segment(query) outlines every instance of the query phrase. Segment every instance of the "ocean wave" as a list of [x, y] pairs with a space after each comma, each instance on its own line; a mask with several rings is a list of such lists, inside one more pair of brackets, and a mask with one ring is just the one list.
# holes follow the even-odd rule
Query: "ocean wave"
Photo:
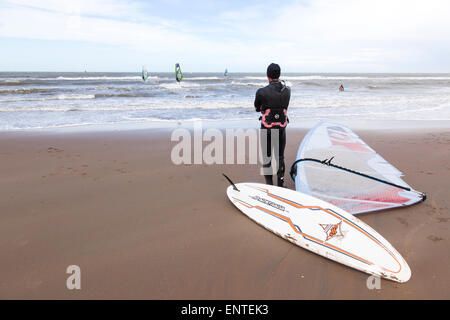
[[[89, 82], [92, 81], [138, 81], [142, 82], [141, 76], [109, 76], [75, 77], [60, 76], [56, 77], [46, 77], [41, 78], [37, 77], [23, 78], [14, 78], [10, 79], [0, 80], [0, 86], [17, 86], [31, 84], [41, 84], [46, 82], [63, 81], [74, 81], [78, 82], [85, 81]], [[160, 79], [156, 76], [152, 76], [148, 79]]]
[[4, 81], [0, 81], [0, 86], [17, 86], [25, 84], [25, 82], [24, 81], [10, 80], [6, 80]]
[[206, 76], [204, 77], [185, 77], [184, 76], [183, 81], [190, 81], [207, 80], [226, 80], [225, 78], [221, 78], [214, 76], [206, 77]]
[[[392, 77], [380, 78], [379, 79], [392, 80], [450, 80], [450, 77], [444, 77], [428, 76], [430, 77], [424, 76], [420, 77], [410, 76], [405, 76], [403, 77]], [[377, 79], [379, 78], [374, 78]], [[371, 79], [370, 77], [369, 79]]]
[[82, 80], [80, 81], [100, 80], [142, 80], [141, 76], [108, 76], [88, 77], [68, 77], [60, 76], [56, 78], [42, 78], [38, 80], [62, 80], [77, 81]]
[[[335, 113], [331, 113], [327, 112], [325, 116], [329, 118], [338, 117], [357, 117], [364, 116], [362, 117], [371, 116], [386, 116], [400, 114], [409, 114], [413, 116], [417, 116], [417, 113], [436, 111], [444, 109], [449, 107], [449, 105], [442, 105], [437, 106], [433, 107], [430, 107], [410, 109], [394, 111], [393, 110], [378, 112], [365, 109], [364, 112], [351, 112]], [[295, 113], [291, 113], [290, 116], [293, 117], [299, 117], [299, 115]], [[450, 120], [448, 119], [440, 119], [443, 120]], [[316, 114], [316, 116], [318, 115], [320, 114]], [[298, 110], [298, 108], [295, 109]], [[361, 118], [356, 118], [359, 119]]]
[[11, 102], [30, 101], [41, 101], [62, 100], [80, 100], [91, 99], [95, 99], [95, 95], [93, 94], [59, 94], [61, 95], [54, 96], [50, 96], [38, 98], [22, 98], [4, 99], [0, 99], [0, 102]]
[[[267, 82], [248, 82], [232, 81], [231, 84], [232, 86], [236, 86], [259, 87], [263, 87], [267, 85], [269, 83]], [[292, 87], [294, 85], [289, 81], [285, 81], [285, 83], [288, 87]]]
[[305, 82], [300, 83], [305, 86], [321, 87], [324, 87], [324, 85], [316, 82], [309, 81], [305, 81]]
[[132, 98], [149, 97], [153, 97], [154, 95], [155, 94], [147, 93], [131, 93], [127, 94], [127, 93], [112, 94], [98, 93], [100, 94], [95, 94], [95, 98], [117, 98], [115, 97], [122, 98]]
[[52, 129], [58, 129], [65, 128], [78, 127], [85, 126], [102, 125], [115, 124], [119, 124], [122, 122], [109, 122], [111, 123], [104, 122], [100, 123], [94, 122], [82, 122], [78, 123], [68, 124], [54, 125], [50, 125], [42, 126], [38, 125], [34, 126], [25, 126], [21, 127], [17, 126], [8, 126], [0, 129], [5, 130], [33, 130]]
[[266, 83], [262, 82], [246, 82], [232, 81], [231, 84], [233, 86], [243, 86], [258, 87], [262, 87], [266, 85]]
[[[283, 75], [279, 78], [282, 80], [340, 80], [344, 79], [353, 80], [372, 79], [371, 78], [358, 76], [322, 76], [318, 75], [304, 76], [285, 76]], [[267, 77], [265, 76], [246, 76], [245, 79], [254, 80], [266, 80], [267, 82]]]
[[[346, 75], [338, 76], [312, 75], [296, 76], [282, 75], [279, 79], [286, 80], [450, 80], [450, 76], [411, 76], [407, 75], [403, 76], [382, 76], [378, 75], [368, 76], [350, 76]], [[255, 80], [267, 80], [267, 76], [245, 76], [244, 79]]]
[[0, 128], [0, 130], [18, 130], [16, 131], [25, 130], [31, 130], [54, 129], [71, 128], [75, 127], [92, 126], [115, 125], [125, 124], [142, 123], [153, 123], [151, 122], [178, 124], [200, 121], [216, 122], [231, 121], [254, 120], [251, 118], [212, 119], [206, 118], [196, 117], [184, 119], [166, 119], [154, 117], [123, 117], [123, 120], [119, 121], [87, 122], [83, 122], [67, 124], [42, 125], [18, 126], [10, 125]]
[[187, 88], [200, 87], [200, 84], [192, 83], [185, 83], [182, 82], [178, 83], [167, 83], [159, 84], [158, 87], [160, 88], [172, 90], [178, 90]]
[[55, 97], [58, 100], [80, 100], [91, 99], [95, 99], [95, 95], [93, 94], [61, 94]]
[[253, 120], [255, 119], [253, 118], [245, 118], [241, 117], [235, 118], [218, 118], [220, 119], [215, 118], [201, 117], [197, 117], [182, 119], [168, 119], [153, 117], [124, 117], [125, 120], [137, 121], [142, 122], [167, 122], [171, 123], [176, 122], [189, 122], [202, 121], [215, 122], [232, 121]]
[[246, 104], [231, 105], [225, 102], [199, 105], [194, 103], [187, 103], [187, 99], [186, 102], [182, 104], [172, 104], [168, 106], [164, 104], [150, 105], [142, 105], [138, 106], [128, 105], [104, 106], [98, 105], [76, 106], [71, 105], [43, 106], [23, 107], [5, 106], [0, 108], [0, 112], [33, 112], [46, 111], [53, 112], [76, 111], [131, 111], [162, 110], [168, 111], [177, 110], [183, 110], [187, 109], [192, 110], [206, 110], [229, 109], [227, 110], [236, 109], [246, 109], [253, 110], [253, 107]]
[[[147, 122], [147, 121], [151, 122], [155, 121], [156, 122], [173, 122], [180, 121], [182, 120], [176, 119], [166, 119], [154, 117], [132, 117], [124, 116], [123, 119], [130, 121], [134, 121]], [[189, 121], [189, 120], [194, 121], [203, 120], [200, 118], [190, 118], [182, 121]]]
[[7, 94], [26, 94], [41, 93], [45, 93], [54, 91], [60, 89], [58, 88], [20, 88], [16, 89], [0, 89], [0, 93]]

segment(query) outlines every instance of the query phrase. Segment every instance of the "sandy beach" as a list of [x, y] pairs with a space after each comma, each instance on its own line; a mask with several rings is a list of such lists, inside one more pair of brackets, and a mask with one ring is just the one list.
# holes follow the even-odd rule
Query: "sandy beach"
[[[252, 222], [230, 203], [225, 193], [228, 184], [221, 174], [225, 172], [238, 182], [245, 181], [263, 182], [258, 165], [175, 165], [170, 161], [171, 143], [169, 130], [154, 129], [102, 132], [9, 132], [0, 134], [0, 248], [2, 254], [0, 270], [0, 299], [450, 299], [450, 250], [450, 200], [449, 196], [450, 166], [450, 131], [449, 127], [414, 130], [358, 130], [357, 134], [386, 159], [403, 172], [407, 183], [428, 195], [426, 202], [409, 207], [365, 214], [358, 216], [385, 237], [405, 258], [412, 270], [412, 278], [405, 285], [383, 280], [380, 290], [368, 290], [366, 286], [367, 275], [321, 257], [291, 244]], [[289, 166], [294, 161], [298, 146], [307, 130], [289, 129], [285, 160]], [[67, 290], [66, 284], [68, 265], [78, 265], [81, 269], [81, 290]], [[293, 189], [293, 184], [286, 172], [287, 187]]]

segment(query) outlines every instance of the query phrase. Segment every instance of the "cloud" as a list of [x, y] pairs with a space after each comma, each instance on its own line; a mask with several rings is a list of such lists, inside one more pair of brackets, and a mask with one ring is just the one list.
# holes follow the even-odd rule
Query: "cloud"
[[146, 17], [145, 22], [140, 19], [122, 19], [135, 12], [139, 12], [132, 17], [143, 16], [139, 11], [139, 5], [132, 2], [122, 2], [110, 0], [103, 0], [90, 5], [85, 1], [70, 2], [72, 5], [64, 5], [57, 1], [50, 0], [39, 2], [39, 5], [28, 6], [24, 4], [32, 2], [23, 0], [15, 0], [10, 7], [3, 8], [0, 12], [0, 36], [17, 38], [51, 40], [82, 41], [112, 45], [130, 46], [140, 50], [151, 52], [167, 51], [190, 47], [207, 49], [210, 45], [194, 35], [182, 32], [174, 28], [172, 21], [162, 21], [158, 18]]
[[[374, 1], [348, 0], [344, 1], [322, 0], [313, 1], [295, 1], [273, 8], [254, 6], [249, 10], [245, 9], [223, 13], [218, 16], [220, 23], [226, 24], [250, 43], [256, 40], [259, 47], [270, 47], [274, 57], [288, 65], [289, 69], [312, 71], [367, 71], [386, 72], [395, 70], [410, 71], [423, 71], [427, 68], [440, 71], [436, 61], [432, 67], [430, 62], [436, 58], [436, 52], [449, 52], [450, 45], [445, 39], [450, 39], [450, 20], [448, 16], [450, 9], [450, 0], [438, 0], [421, 1], [413, 0], [382, 0]], [[442, 65], [449, 71], [450, 63], [449, 58], [442, 60], [442, 53], [439, 58]]]
[[354, 63], [359, 66], [363, 62], [368, 66], [376, 66], [385, 65], [385, 69], [393, 68], [393, 63], [399, 63], [403, 60], [421, 61], [426, 54], [429, 48], [440, 46], [444, 40], [450, 38], [450, 21], [447, 16], [450, 11], [450, 2], [443, 0], [431, 0], [426, 2], [411, 0], [402, 0], [390, 1], [386, 0], [370, 1], [351, 0], [345, 1], [314, 0], [307, 3], [296, 3], [283, 10], [273, 24], [284, 32], [272, 32], [272, 37], [278, 37], [291, 42], [293, 50], [297, 51], [299, 57], [315, 56], [317, 61], [323, 61], [325, 68], [343, 63], [348, 69]]
[[[262, 70], [268, 62], [276, 61], [293, 71], [374, 71], [378, 72], [435, 70], [438, 64], [450, 72], [450, 57], [442, 53], [449, 53], [450, 23], [447, 16], [450, 11], [450, 2], [446, 0], [430, 0], [426, 2], [413, 0], [383, 0], [373, 1], [349, 0], [343, 1], [321, 0], [286, 1], [273, 7], [268, 3], [252, 3], [236, 5], [236, 9], [216, 12], [211, 5], [205, 6], [205, 11], [191, 19], [187, 12], [189, 4], [178, 3], [180, 15], [173, 18], [154, 13], [145, 2], [134, 0], [76, 0], [72, 1], [46, 0], [37, 1], [23, 0], [10, 0], [0, 3], [0, 37], [25, 39], [74, 41], [117, 46], [144, 53], [153, 53], [162, 59], [175, 53], [186, 59], [192, 59], [194, 68], [215, 68], [224, 64], [233, 65], [244, 71]], [[437, 58], [441, 61], [433, 62]]]
[[[177, 54], [182, 57], [197, 59], [195, 66], [200, 67], [209, 63], [214, 59], [227, 62], [231, 57], [245, 60], [256, 47], [243, 41], [237, 37], [232, 37], [227, 41], [210, 34], [202, 34], [195, 25], [190, 28], [184, 28], [184, 22], [175, 22], [147, 15], [145, 19], [130, 19], [126, 17], [134, 12], [142, 16], [140, 3], [130, 2], [122, 10], [127, 14], [110, 13], [101, 10], [106, 3], [112, 8], [120, 8], [125, 3], [113, 0], [104, 0], [90, 6], [84, 6], [85, 1], [79, 1], [70, 6], [62, 5], [58, 1], [46, 0], [38, 3], [22, 0], [9, 1], [10, 6], [6, 6], [0, 10], [0, 36], [6, 37], [39, 40], [52, 40], [79, 41], [100, 44], [120, 46], [146, 53], [152, 53], [164, 56]], [[25, 5], [32, 2], [34, 5]], [[265, 51], [261, 48], [260, 53]]]
[[78, 15], [87, 15], [113, 18], [128, 17], [140, 17], [142, 9], [144, 7], [142, 2], [126, 0], [121, 1], [113, 0], [73, 0], [69, 1], [51, 0], [42, 0], [38, 1], [28, 0], [7, 0], [6, 4], [10, 7], [14, 8], [31, 9], [38, 11], [45, 11], [63, 14]]

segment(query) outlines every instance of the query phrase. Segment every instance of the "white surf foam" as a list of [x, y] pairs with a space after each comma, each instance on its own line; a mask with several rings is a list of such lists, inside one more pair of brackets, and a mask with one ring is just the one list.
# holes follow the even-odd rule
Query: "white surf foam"
[[[68, 77], [60, 76], [56, 78], [38, 78], [35, 80], [67, 80], [74, 81], [83, 80], [87, 81], [92, 80], [142, 80], [141, 76], [109, 76], [89, 77]], [[151, 78], [158, 78], [156, 77], [148, 77]]]
[[185, 83], [181, 82], [179, 83], [167, 83], [159, 84], [158, 87], [166, 89], [174, 90], [178, 90], [188, 88], [199, 87], [200, 85], [201, 84], [191, 83]]

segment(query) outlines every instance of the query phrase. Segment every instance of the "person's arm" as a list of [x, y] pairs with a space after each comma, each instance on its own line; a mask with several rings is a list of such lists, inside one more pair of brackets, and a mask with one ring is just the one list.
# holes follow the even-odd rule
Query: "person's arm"
[[262, 100], [261, 93], [259, 88], [256, 93], [255, 98], [254, 105], [256, 113], [257, 112], [261, 112]]
[[286, 96], [285, 100], [286, 98], [287, 103], [285, 105], [287, 110], [290, 102], [291, 91], [289, 87], [287, 87], [286, 89], [287, 91]]

